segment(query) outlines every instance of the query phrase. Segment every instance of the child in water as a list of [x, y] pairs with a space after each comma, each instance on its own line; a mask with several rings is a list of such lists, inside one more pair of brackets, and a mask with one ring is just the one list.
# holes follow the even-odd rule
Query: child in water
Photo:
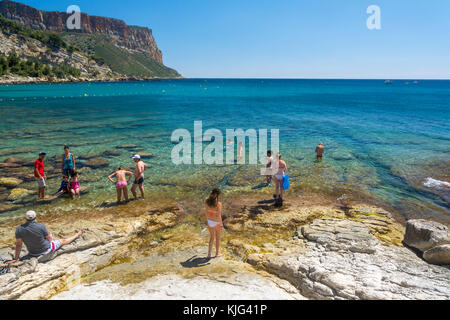
[[68, 188], [69, 182], [69, 177], [66, 175], [63, 176], [63, 181], [62, 181], [59, 189], [56, 194], [57, 196], [61, 195], [65, 193], [69, 193], [69, 186]]
[[72, 198], [78, 197], [79, 199], [80, 197], [80, 188], [78, 178], [78, 173], [75, 171], [73, 171], [71, 177], [69, 181], [69, 186]]

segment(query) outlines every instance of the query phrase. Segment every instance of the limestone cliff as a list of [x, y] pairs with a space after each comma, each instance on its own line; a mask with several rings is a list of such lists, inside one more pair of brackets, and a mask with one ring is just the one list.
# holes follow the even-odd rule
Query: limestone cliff
[[[151, 29], [144, 27], [128, 26], [125, 21], [117, 19], [90, 15], [81, 12], [81, 30], [68, 30], [66, 23], [70, 14], [56, 11], [42, 11], [27, 5], [7, 0], [2, 0], [0, 4], [0, 14], [6, 18], [18, 22], [31, 29], [59, 33], [70, 44], [77, 45], [86, 56], [94, 55], [103, 59], [113, 72], [128, 76], [155, 77], [176, 77], [180, 76], [175, 70], [165, 67], [163, 63], [162, 55], [153, 36]], [[116, 61], [123, 61], [124, 57], [130, 64], [125, 67]], [[84, 44], [89, 41], [89, 48]], [[135, 66], [139, 66], [139, 71]]]

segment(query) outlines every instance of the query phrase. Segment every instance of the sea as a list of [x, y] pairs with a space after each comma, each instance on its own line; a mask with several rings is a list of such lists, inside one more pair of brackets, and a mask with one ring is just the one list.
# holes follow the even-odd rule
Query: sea
[[[345, 198], [352, 202], [373, 203], [399, 213], [404, 219], [424, 218], [450, 225], [450, 81], [414, 80], [395, 80], [389, 83], [382, 80], [270, 79], [173, 79], [139, 82], [124, 82], [0, 85], [0, 179], [13, 176], [24, 181], [17, 188], [25, 189], [25, 196], [15, 200], [10, 198], [11, 188], [0, 187], [0, 219], [19, 215], [30, 209], [43, 213], [79, 209], [96, 211], [115, 202], [115, 187], [106, 177], [119, 167], [133, 170], [132, 155], [142, 153], [148, 166], [145, 183], [147, 201], [158, 202], [161, 198], [177, 201], [202, 201], [211, 189], [217, 187], [222, 188], [224, 200], [239, 196], [270, 198], [274, 189], [264, 185], [266, 178], [260, 174], [261, 163], [248, 163], [250, 147], [244, 146], [245, 163], [215, 164], [174, 163], [172, 155], [177, 143], [171, 140], [173, 132], [178, 129], [188, 130], [194, 141], [194, 122], [201, 121], [203, 132], [214, 128], [223, 133], [224, 153], [226, 148], [226, 129], [279, 130], [279, 151], [289, 168], [291, 186], [284, 197], [327, 197], [331, 199]], [[47, 193], [51, 198], [61, 183], [61, 157], [65, 144], [75, 156], [80, 175], [80, 185], [89, 189], [78, 201], [65, 197], [36, 202], [36, 183], [33, 179], [33, 162], [41, 151], [46, 152]], [[325, 145], [324, 159], [317, 161], [314, 150], [320, 141]], [[21, 158], [21, 164], [17, 166], [1, 165], [11, 158]], [[104, 159], [102, 167], [84, 165], [92, 160]], [[203, 142], [203, 148], [207, 148], [209, 142]], [[237, 141], [231, 146], [237, 151]]]

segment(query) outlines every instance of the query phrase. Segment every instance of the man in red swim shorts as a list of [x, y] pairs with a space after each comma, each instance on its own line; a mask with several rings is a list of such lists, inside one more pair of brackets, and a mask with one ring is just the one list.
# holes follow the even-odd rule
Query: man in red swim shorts
[[320, 143], [316, 148], [315, 152], [316, 152], [317, 157], [316, 157], [318, 160], [323, 158], [323, 154], [325, 149], [322, 142], [320, 142]]

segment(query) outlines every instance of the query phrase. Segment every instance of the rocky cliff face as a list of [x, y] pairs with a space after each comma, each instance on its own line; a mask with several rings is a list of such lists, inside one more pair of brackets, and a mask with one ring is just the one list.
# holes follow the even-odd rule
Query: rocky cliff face
[[[125, 48], [129, 50], [137, 51], [145, 53], [161, 64], [163, 64], [162, 55], [152, 34], [152, 30], [148, 28], [128, 26], [124, 21], [118, 19], [95, 16], [91, 16], [81, 12], [81, 28], [75, 32], [91, 34], [96, 33], [110, 36], [114, 44]], [[5, 17], [17, 21], [34, 29], [45, 30], [60, 33], [62, 32], [75, 31], [67, 29], [66, 21], [70, 15], [63, 12], [53, 12], [41, 11], [32, 7], [19, 3], [7, 0], [3, 0], [0, 4], [0, 13]]]

